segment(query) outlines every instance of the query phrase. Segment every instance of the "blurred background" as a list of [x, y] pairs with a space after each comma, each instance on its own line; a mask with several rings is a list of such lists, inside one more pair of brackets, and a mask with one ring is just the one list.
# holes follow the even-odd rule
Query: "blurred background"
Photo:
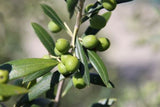
[[[60, 107], [90, 107], [92, 103], [96, 102], [102, 98], [117, 98], [117, 102], [115, 103], [113, 107], [160, 107], [160, 87], [159, 83], [160, 79], [160, 65], [159, 67], [160, 61], [160, 0], [134, 0], [134, 1], [118, 5], [116, 9], [113, 12], [111, 18], [108, 23], [107, 26], [98, 33], [97, 36], [102, 37], [107, 37], [111, 40], [111, 45], [110, 49], [105, 52], [99, 53], [105, 63], [109, 73], [110, 79], [114, 84], [116, 88], [114, 89], [108, 89], [101, 87], [92, 85], [80, 91], [74, 88], [73, 87], [66, 96], [62, 98]], [[69, 24], [72, 30], [74, 28], [75, 16], [71, 21], [69, 17], [64, 0], [0, 0], [0, 63], [3, 63], [7, 61], [16, 59], [34, 57], [38, 58], [48, 53], [47, 52], [36, 36], [31, 26], [31, 22], [36, 22], [38, 23], [47, 29], [47, 25], [50, 19], [43, 13], [39, 3], [46, 3], [53, 7], [53, 8], [62, 19]], [[62, 37], [70, 39], [68, 35], [62, 30], [59, 34], [51, 34], [55, 41], [58, 37]], [[83, 34], [89, 23], [87, 22], [82, 25], [80, 30], [79, 35]], [[89, 3], [93, 3], [97, 0], [86, 0], [85, 5]], [[11, 107], [13, 101], [8, 102], [8, 107]]]

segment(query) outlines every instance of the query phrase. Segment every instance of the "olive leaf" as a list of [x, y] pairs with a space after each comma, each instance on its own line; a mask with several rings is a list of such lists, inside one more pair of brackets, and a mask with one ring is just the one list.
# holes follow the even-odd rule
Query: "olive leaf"
[[[90, 83], [95, 85], [104, 86], [106, 87], [106, 86], [99, 75], [95, 73], [90, 73]], [[113, 83], [109, 80], [108, 84], [107, 84], [107, 88], [114, 88], [115, 87]]]
[[61, 27], [61, 28], [66, 30], [66, 28], [62, 21], [54, 10], [49, 6], [45, 4], [41, 4], [41, 6], [45, 14], [51, 18], [57, 25]]
[[[89, 26], [85, 32], [85, 35], [88, 35], [93, 34], [94, 35], [98, 33], [101, 29], [96, 29]], [[105, 19], [106, 21], [106, 25], [107, 23], [108, 22], [110, 18], [112, 13], [110, 12], [106, 12], [103, 14], [102, 15]]]
[[32, 74], [30, 74], [24, 77], [23, 82], [23, 83], [28, 82], [34, 80], [39, 77], [45, 74], [51, 70], [53, 68], [47, 68], [49, 69], [41, 70]]
[[74, 14], [75, 8], [78, 2], [78, 0], [67, 0], [67, 8], [70, 15], [70, 18], [72, 18], [73, 14]]
[[81, 65], [80, 69], [81, 68], [80, 70], [84, 71], [84, 73], [83, 77], [85, 81], [85, 82], [88, 86], [90, 82], [89, 70], [88, 65], [87, 58], [84, 51], [82, 46], [79, 40], [78, 39], [77, 37], [76, 42], [76, 53], [81, 62], [82, 67]]
[[118, 100], [115, 98], [103, 98], [105, 99], [101, 99], [96, 103], [92, 104], [92, 106], [90, 107], [110, 107]]
[[105, 65], [102, 60], [97, 54], [98, 53], [93, 52], [95, 51], [87, 50], [89, 59], [92, 65], [98, 73], [106, 86], [108, 85], [109, 79], [107, 70]]
[[134, 0], [116, 0], [117, 4], [128, 2], [132, 1]]
[[55, 55], [54, 50], [55, 44], [52, 38], [43, 27], [42, 28], [39, 24], [35, 23], [32, 23], [32, 28], [33, 26], [34, 30], [36, 33], [40, 40], [43, 44], [50, 54]]
[[0, 84], [0, 96], [9, 96], [21, 94], [27, 93], [29, 91], [27, 89], [20, 87], [8, 84]]
[[7, 62], [3, 65], [10, 65], [10, 69], [11, 69], [9, 76], [10, 80], [15, 79], [31, 74], [42, 70], [46, 70], [54, 68], [58, 63], [58, 61], [51, 59], [34, 58], [33, 58], [27, 58], [29, 59], [24, 59], [16, 60], [8, 62]]
[[63, 98], [72, 87], [73, 86], [72, 79], [70, 79], [67, 84], [62, 94], [62, 96]]

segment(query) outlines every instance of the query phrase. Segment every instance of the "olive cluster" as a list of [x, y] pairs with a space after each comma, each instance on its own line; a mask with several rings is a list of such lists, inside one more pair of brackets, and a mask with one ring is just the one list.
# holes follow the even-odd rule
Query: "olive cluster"
[[110, 42], [108, 38], [102, 37], [98, 38], [94, 35], [89, 35], [85, 36], [82, 40], [82, 44], [85, 48], [93, 50], [103, 51], [107, 50], [110, 46]]
[[[56, 41], [54, 51], [55, 55], [59, 56], [60, 57], [60, 61], [58, 65], [58, 69], [59, 73], [60, 73], [64, 76], [67, 77], [73, 74], [75, 74], [72, 77], [73, 84], [76, 88], [81, 89], [85, 87], [86, 85], [85, 81], [84, 81], [82, 76], [80, 72], [78, 72], [78, 67], [79, 69], [80, 62], [76, 56], [73, 56], [70, 52], [69, 54], [70, 47], [71, 49], [70, 43], [67, 39], [61, 38], [60, 38]], [[51, 32], [56, 33], [60, 32], [61, 30], [61, 29], [54, 21], [50, 21], [48, 24], [48, 28]], [[47, 59], [49, 57], [43, 57]]]
[[[0, 69], [0, 84], [6, 84], [8, 82], [9, 78], [9, 72], [6, 70], [4, 70]], [[8, 99], [10, 97], [4, 96], [0, 96], [0, 101], [4, 101]]]

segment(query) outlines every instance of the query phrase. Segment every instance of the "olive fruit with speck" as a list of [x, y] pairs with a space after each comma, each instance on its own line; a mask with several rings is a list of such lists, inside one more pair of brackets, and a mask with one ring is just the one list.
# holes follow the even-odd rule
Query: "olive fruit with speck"
[[63, 53], [67, 53], [70, 47], [70, 44], [68, 40], [61, 38], [57, 40], [56, 44], [56, 48], [59, 52]]
[[82, 89], [86, 87], [86, 84], [80, 72], [77, 72], [77, 74], [76, 72], [72, 78], [72, 80], [74, 87], [79, 88], [77, 89]]
[[89, 35], [85, 36], [82, 40], [82, 45], [86, 48], [90, 49], [94, 49], [99, 43], [99, 42], [96, 36], [94, 35]]
[[99, 39], [98, 37], [99, 43], [96, 48], [98, 51], [103, 51], [107, 50], [110, 46], [110, 42], [108, 38], [100, 37]]
[[102, 0], [102, 6], [109, 11], [111, 11], [115, 9], [117, 4], [116, 1], [117, 0]]
[[61, 31], [61, 29], [55, 22], [51, 21], [48, 23], [48, 28], [51, 32], [56, 33]]
[[9, 79], [9, 72], [6, 70], [0, 70], [0, 83], [7, 83]]
[[103, 29], [101, 28], [105, 27], [106, 23], [106, 21], [104, 17], [99, 15], [93, 15], [95, 16], [91, 17], [90, 21], [90, 25], [92, 28], [99, 29]]

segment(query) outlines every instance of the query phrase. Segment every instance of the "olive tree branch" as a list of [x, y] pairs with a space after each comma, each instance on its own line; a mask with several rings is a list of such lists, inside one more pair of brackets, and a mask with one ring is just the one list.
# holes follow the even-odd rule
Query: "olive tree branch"
[[59, 82], [56, 96], [54, 102], [54, 107], [58, 107], [58, 105], [59, 105], [62, 92], [63, 84], [64, 84], [64, 80], [63, 80]]
[[72, 44], [71, 44], [73, 48], [74, 51], [75, 45], [76, 37], [78, 33], [81, 23], [82, 14], [84, 2], [86, 0], [79, 0], [78, 5], [78, 10], [76, 19], [76, 23], [75, 23], [73, 35], [72, 40]]

